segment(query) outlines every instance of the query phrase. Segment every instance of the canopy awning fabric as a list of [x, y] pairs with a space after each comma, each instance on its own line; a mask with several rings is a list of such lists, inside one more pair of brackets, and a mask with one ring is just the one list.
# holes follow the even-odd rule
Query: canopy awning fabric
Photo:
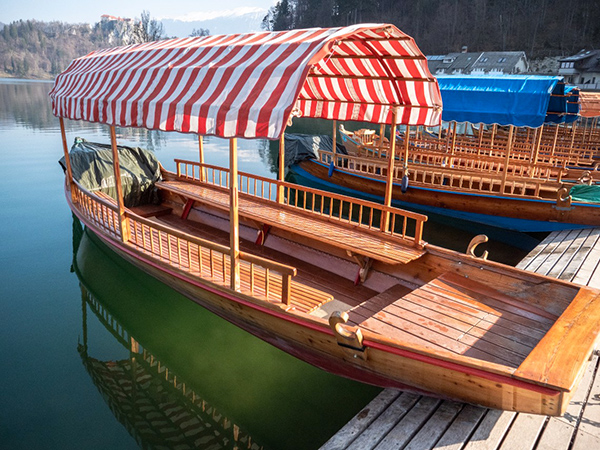
[[390, 24], [364, 24], [340, 28], [294, 30], [165, 40], [97, 51], [75, 60], [57, 78], [51, 94], [55, 116], [127, 127], [136, 127], [230, 137], [275, 139], [281, 136], [290, 116], [301, 116], [391, 124], [393, 108], [397, 110], [397, 121], [402, 124], [434, 126], [440, 123], [442, 102], [436, 79], [430, 74], [425, 57], [411, 38]]
[[579, 94], [581, 104], [581, 108], [580, 115], [584, 117], [596, 117], [600, 116], [600, 92], [592, 92], [580, 91]]
[[565, 91], [565, 85], [562, 77], [546, 76], [533, 76], [504, 75], [500, 76], [437, 76], [444, 104], [442, 119], [448, 121], [520, 126], [524, 126], [536, 128], [548, 121], [561, 123], [570, 119], [575, 120], [577, 116], [573, 111], [577, 107], [567, 104], [568, 96]]

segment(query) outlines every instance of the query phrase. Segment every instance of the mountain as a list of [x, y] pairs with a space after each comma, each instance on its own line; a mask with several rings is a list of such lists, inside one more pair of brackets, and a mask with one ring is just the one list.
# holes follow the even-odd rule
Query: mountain
[[268, 12], [265, 8], [247, 8], [239, 8], [232, 10], [207, 13], [192, 13], [186, 16], [177, 18], [161, 18], [160, 20], [164, 27], [166, 35], [172, 37], [185, 37], [190, 35], [194, 29], [208, 29], [211, 35], [253, 32], [261, 31], [261, 22]]

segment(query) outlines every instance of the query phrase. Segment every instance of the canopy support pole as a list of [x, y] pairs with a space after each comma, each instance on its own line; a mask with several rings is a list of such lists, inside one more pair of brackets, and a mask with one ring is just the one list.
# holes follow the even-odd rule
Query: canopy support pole
[[577, 123], [573, 121], [572, 128], [571, 139], [569, 151], [567, 161], [565, 161], [565, 166], [571, 162], [572, 155], [574, 143], [575, 136], [577, 127]]
[[532, 170], [530, 174], [530, 178], [534, 176], [533, 172], [536, 164], [537, 164], [538, 160], [542, 137], [543, 133], [544, 125], [541, 125], [536, 131], [536, 135], [534, 151], [533, 157], [531, 161], [532, 165]]
[[477, 154], [480, 155], [481, 153], [481, 149], [483, 141], [483, 128], [484, 124], [482, 123], [480, 123], [479, 128], [479, 134], [478, 149]]
[[[387, 171], [386, 188], [384, 201], [384, 205], [388, 207], [391, 206], [391, 203], [393, 191], [393, 187], [395, 155], [396, 140], [397, 118], [397, 114], [394, 109], [392, 112], [392, 120], [390, 132], [390, 149], [388, 153], [388, 164]], [[385, 211], [382, 217], [381, 224], [381, 230], [387, 232], [389, 220], [389, 211]], [[407, 137], [408, 133], [405, 133], [405, 144], [408, 139]], [[406, 172], [407, 162], [405, 159], [405, 174]]]
[[558, 138], [559, 132], [559, 124], [556, 125], [556, 126], [553, 143], [551, 151], [551, 156], [554, 157], [556, 145], [557, 145]]
[[505, 187], [508, 174], [508, 164], [509, 162], [513, 139], [514, 126], [510, 124], [509, 131], [508, 140], [506, 150], [503, 175], [501, 184], [500, 195], [504, 195], [505, 191]]
[[455, 152], [455, 148], [457, 129], [457, 122], [455, 121], [453, 125], [452, 139], [452, 143], [451, 152], [453, 156]]
[[232, 290], [239, 291], [240, 287], [239, 242], [238, 189], [238, 167], [237, 144], [237, 138], [230, 138], [230, 165], [229, 170], [230, 174], [229, 178], [230, 192], [230, 286]]
[[66, 167], [67, 176], [68, 184], [68, 188], [71, 194], [72, 201], [75, 201], [75, 194], [72, 188], [73, 181], [73, 177], [71, 164], [67, 141], [66, 134], [63, 117], [59, 117], [59, 121], [60, 125], [62, 141]]
[[284, 180], [285, 176], [285, 135], [286, 134], [282, 133], [279, 140], [279, 151], [278, 178], [278, 182], [276, 195], [276, 199], [278, 203], [283, 203], [284, 199], [284, 188], [282, 184]]
[[452, 136], [451, 149], [451, 156], [449, 164], [452, 168], [454, 164], [454, 160], [453, 156], [455, 155], [455, 147], [456, 141], [457, 135], [456, 137], [457, 127], [457, 123], [458, 122], [454, 121], [453, 126]]
[[119, 216], [119, 221], [121, 238], [123, 242], [127, 242], [129, 238], [128, 222], [125, 216], [125, 211], [123, 193], [121, 179], [119, 159], [115, 128], [112, 124], [110, 127], [110, 135], [113, 163], [114, 174]]
[[583, 132], [581, 143], [584, 144], [586, 143], [586, 138], [588, 127], [588, 123], [589, 121], [587, 117], [586, 116], [585, 120]]
[[404, 144], [403, 168], [405, 174], [408, 170], [409, 149], [410, 131], [410, 126], [406, 124], [406, 130]]
[[205, 163], [204, 156], [203, 141], [203, 137], [202, 135], [198, 135], [199, 153], [199, 163], [201, 164], [199, 174], [200, 181], [204, 182], [205, 180], [205, 168], [203, 167], [204, 161]]
[[337, 121], [333, 119], [333, 131], [332, 135], [333, 145], [332, 149], [333, 153], [334, 161], [334, 166], [335, 164], [336, 157], [337, 151]]
[[380, 156], [383, 149], [383, 148], [385, 133], [385, 124], [381, 123], [383, 124], [380, 124], [379, 141], [379, 154]]

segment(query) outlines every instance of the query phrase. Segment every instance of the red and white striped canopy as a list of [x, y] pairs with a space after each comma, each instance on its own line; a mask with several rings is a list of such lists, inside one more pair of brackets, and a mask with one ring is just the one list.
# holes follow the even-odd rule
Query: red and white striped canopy
[[55, 116], [127, 127], [136, 127], [230, 137], [276, 139], [282, 134], [291, 115], [296, 116], [390, 124], [395, 109], [399, 124], [436, 126], [440, 123], [442, 101], [436, 79], [429, 72], [426, 59], [411, 38], [392, 25], [377, 24], [323, 29], [312, 29], [173, 39], [97, 51], [75, 60], [57, 78], [50, 94]]

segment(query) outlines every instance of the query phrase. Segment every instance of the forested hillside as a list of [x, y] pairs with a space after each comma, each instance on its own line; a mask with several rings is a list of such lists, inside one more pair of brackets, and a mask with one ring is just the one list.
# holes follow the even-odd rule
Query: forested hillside
[[270, 10], [263, 23], [263, 27], [272, 30], [278, 30], [319, 26], [320, 27], [341, 26], [359, 23], [391, 23], [414, 38], [424, 54], [443, 54], [460, 51], [463, 46], [467, 46], [469, 51], [525, 51], [529, 58], [573, 54], [583, 48], [590, 49], [600, 48], [600, 1], [595, 0], [371, 0], [281, 0]]
[[121, 30], [107, 29], [99, 23], [94, 26], [86, 24], [69, 24], [58, 22], [48, 23], [28, 20], [15, 22], [5, 26], [0, 33], [0, 74], [7, 76], [37, 78], [51, 78], [65, 68], [72, 59], [88, 53], [93, 50], [122, 42], [121, 35]]
[[[279, 30], [296, 28], [342, 26], [357, 23], [392, 23], [415, 39], [422, 51], [427, 55], [442, 54], [459, 51], [466, 45], [469, 51], [525, 51], [529, 59], [573, 54], [582, 49], [600, 49], [600, 0], [332, 0], [280, 0], [263, 20], [263, 28], [271, 30]], [[139, 20], [104, 20], [95, 24], [68, 24], [60, 22], [47, 23], [31, 20], [0, 24], [0, 76], [48, 79], [63, 71], [71, 60], [96, 49], [162, 38], [162, 23], [153, 20], [145, 10]], [[194, 31], [198, 35], [208, 34], [208, 30]]]
[[68, 24], [60, 22], [42, 22], [31, 20], [14, 22], [10, 24], [0, 25], [0, 76], [45, 79], [52, 78], [66, 68], [72, 60], [97, 49], [159, 39], [163, 37], [162, 25], [151, 17], [145, 10], [137, 21], [127, 19], [103, 20], [93, 25], [87, 24]]

